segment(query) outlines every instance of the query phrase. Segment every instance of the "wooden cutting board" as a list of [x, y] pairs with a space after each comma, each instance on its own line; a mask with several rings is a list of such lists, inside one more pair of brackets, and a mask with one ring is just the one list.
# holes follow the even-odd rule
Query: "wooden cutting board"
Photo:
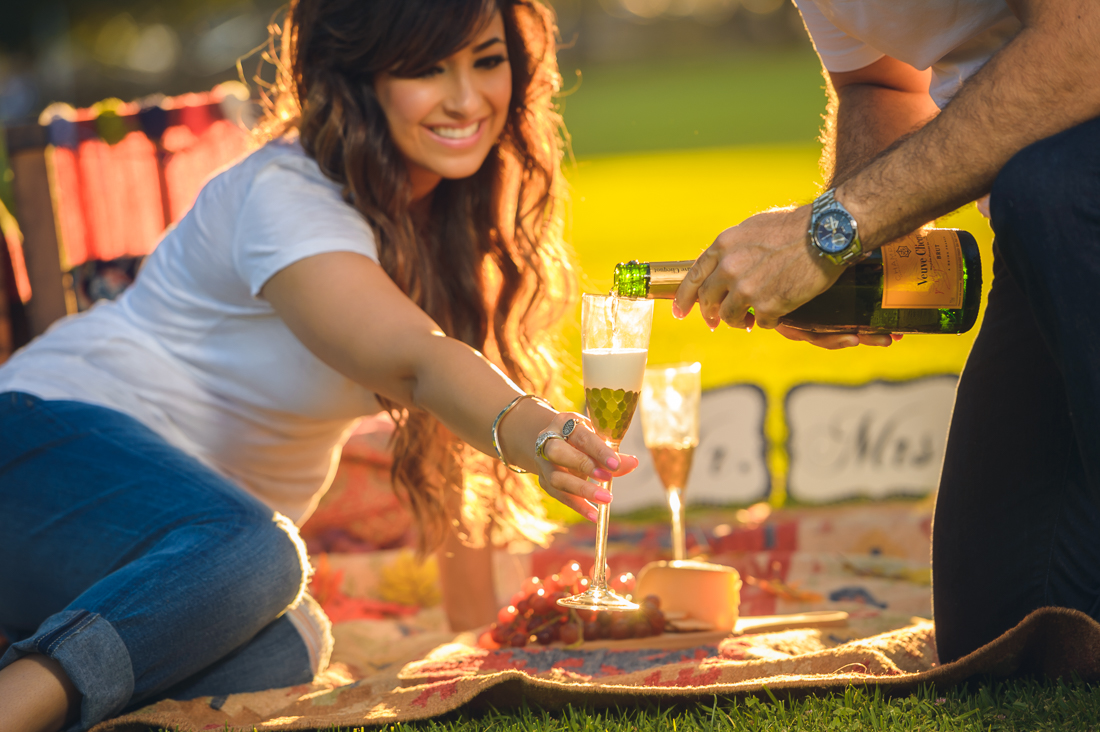
[[745, 617], [739, 618], [733, 631], [667, 632], [658, 636], [620, 640], [600, 640], [582, 643], [578, 648], [588, 650], [604, 649], [619, 650], [634, 650], [647, 649], [676, 650], [705, 645], [715, 645], [731, 635], [738, 635], [804, 628], [847, 627], [848, 613], [841, 611], [813, 611], [804, 613]]

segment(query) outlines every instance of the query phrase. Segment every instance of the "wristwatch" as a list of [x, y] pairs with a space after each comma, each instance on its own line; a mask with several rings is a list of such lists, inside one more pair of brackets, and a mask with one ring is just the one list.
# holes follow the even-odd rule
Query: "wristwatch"
[[860, 256], [863, 252], [855, 219], [842, 204], [835, 200], [833, 188], [823, 193], [813, 202], [809, 232], [810, 240], [820, 255], [828, 259], [835, 264], [847, 264]]

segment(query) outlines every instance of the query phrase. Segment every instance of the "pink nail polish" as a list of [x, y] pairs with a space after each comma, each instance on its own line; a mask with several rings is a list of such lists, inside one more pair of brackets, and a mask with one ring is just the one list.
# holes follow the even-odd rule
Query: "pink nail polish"
[[586, 518], [594, 523], [598, 521], [598, 511], [590, 511], [585, 514]]
[[673, 301], [671, 308], [673, 316], [677, 319], [683, 319], [684, 315], [677, 303]]
[[612, 495], [610, 492], [603, 489], [597, 489], [593, 495], [593, 500], [600, 503], [610, 503], [612, 499]]
[[592, 472], [592, 477], [600, 481], [607, 481], [612, 479], [612, 474], [604, 470], [599, 468], [595, 468]]
[[614, 470], [618, 469], [621, 465], [619, 458], [615, 457], [610, 457], [606, 462], [609, 469]]

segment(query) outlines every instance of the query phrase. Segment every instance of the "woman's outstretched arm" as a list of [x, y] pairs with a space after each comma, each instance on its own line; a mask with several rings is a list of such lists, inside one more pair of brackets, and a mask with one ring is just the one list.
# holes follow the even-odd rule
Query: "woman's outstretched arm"
[[[499, 411], [522, 391], [479, 352], [458, 340], [444, 336], [437, 325], [397, 287], [378, 264], [363, 255], [347, 252], [331, 252], [302, 259], [273, 275], [261, 292], [296, 336], [324, 362], [366, 388], [406, 406], [421, 408], [434, 415], [459, 438], [488, 455], [495, 455], [490, 428]], [[531, 400], [524, 400], [502, 421], [500, 432], [502, 453], [510, 463], [539, 474], [544, 490], [590, 519], [594, 512], [588, 502], [607, 502], [610, 497], [585, 477], [607, 478], [607, 473], [622, 474], [637, 466], [634, 458], [621, 459], [589, 430], [578, 430], [568, 443], [575, 449], [553, 440], [553, 455], [561, 470], [535, 456], [534, 443], [537, 434], [551, 427], [559, 429], [567, 418]]]

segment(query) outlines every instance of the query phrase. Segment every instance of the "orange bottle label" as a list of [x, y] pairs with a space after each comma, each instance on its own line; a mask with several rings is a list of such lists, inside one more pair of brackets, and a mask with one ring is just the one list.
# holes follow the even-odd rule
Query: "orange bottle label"
[[960, 240], [953, 230], [930, 230], [911, 235], [881, 247], [884, 276], [882, 308], [895, 308], [958, 309], [962, 307], [964, 291], [964, 268]]

